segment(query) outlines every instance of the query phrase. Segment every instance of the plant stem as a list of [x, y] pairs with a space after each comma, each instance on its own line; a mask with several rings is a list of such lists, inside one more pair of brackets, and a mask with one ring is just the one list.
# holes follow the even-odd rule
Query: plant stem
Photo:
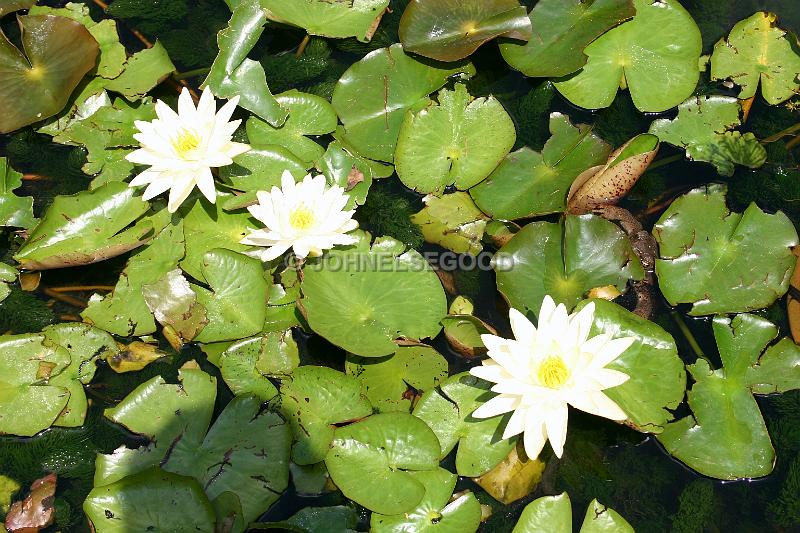
[[306, 47], [310, 41], [310, 35], [306, 34], [303, 39], [299, 45], [295, 55], [296, 58], [300, 58], [303, 54]]
[[706, 356], [693, 334], [679, 313], [673, 309], [669, 313], [694, 352], [697, 358], [706, 360], [708, 363], [713, 365], [712, 361]]
[[172, 76], [173, 79], [178, 81], [200, 76], [207, 74], [212, 69], [209, 67], [204, 67], [182, 72], [175, 72]]
[[651, 164], [647, 169], [647, 171], [650, 171], [683, 159], [683, 154], [675, 154], [675, 155], [659, 159]]

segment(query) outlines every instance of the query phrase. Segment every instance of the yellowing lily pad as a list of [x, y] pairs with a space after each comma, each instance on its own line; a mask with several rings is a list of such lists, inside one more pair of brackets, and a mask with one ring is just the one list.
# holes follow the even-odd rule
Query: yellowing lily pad
[[482, 239], [488, 218], [474, 203], [469, 194], [462, 191], [440, 197], [429, 195], [423, 199], [425, 206], [422, 210], [411, 217], [411, 221], [419, 227], [426, 241], [440, 245], [457, 253], [468, 253], [476, 256], [483, 248]]
[[774, 105], [789, 99], [800, 91], [800, 81], [797, 76], [800, 71], [800, 54], [796, 37], [777, 27], [775, 13], [758, 12], [735, 25], [726, 39], [721, 39], [715, 46], [711, 61], [711, 78], [716, 79], [729, 79], [741, 87], [738, 98], [747, 99], [755, 95], [760, 83], [762, 90], [762, 95], [769, 104]]
[[328, 37], [341, 38], [354, 36], [365, 42], [370, 40], [381, 19], [390, 0], [355, 0], [346, 2], [323, 0], [295, 0], [288, 2], [284, 0], [261, 0], [261, 5], [266, 11], [268, 17], [272, 20], [303, 28], [310, 34]]
[[0, 108], [4, 109], [0, 117], [0, 133], [6, 133], [49, 117], [61, 111], [67, 103], [70, 95], [87, 72], [94, 68], [99, 49], [98, 43], [83, 25], [68, 18], [50, 15], [30, 15], [18, 17], [25, 54], [18, 50], [0, 31]]
[[699, 79], [698, 64], [702, 48], [701, 34], [693, 19], [677, 0], [634, 0], [636, 14], [632, 20], [610, 30], [586, 47], [587, 63], [581, 70], [555, 83], [557, 90], [575, 105], [590, 109], [609, 107], [619, 88], [628, 88], [637, 109], [644, 112], [661, 112], [676, 106], [692, 94]]
[[456, 61], [471, 55], [476, 49], [489, 40], [502, 36], [523, 41], [530, 39], [532, 32], [526, 9], [516, 0], [411, 0], [404, 12], [400, 22], [399, 37], [406, 50], [441, 61]]
[[437, 94], [438, 105], [433, 104], [408, 112], [400, 128], [395, 155], [395, 165], [398, 176], [405, 185], [420, 192], [440, 194], [446, 186], [454, 184], [460, 190], [468, 189], [485, 179], [497, 166], [512, 148], [516, 140], [516, 130], [512, 120], [498, 100], [491, 96], [475, 99], [468, 94], [465, 84], [457, 84], [454, 90], [444, 89]]

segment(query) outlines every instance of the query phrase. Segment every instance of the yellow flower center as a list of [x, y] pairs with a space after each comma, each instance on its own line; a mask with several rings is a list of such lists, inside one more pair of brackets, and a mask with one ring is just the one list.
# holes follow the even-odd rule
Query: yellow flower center
[[290, 212], [289, 219], [290, 224], [294, 229], [301, 230], [308, 230], [315, 222], [316, 218], [312, 210], [305, 206], [305, 204], [301, 204]]
[[555, 389], [560, 387], [566, 383], [570, 376], [570, 372], [563, 359], [559, 356], [550, 356], [541, 362], [536, 372], [536, 376], [540, 384], [546, 387]]
[[184, 128], [179, 131], [178, 135], [173, 142], [173, 146], [175, 150], [181, 158], [185, 158], [191, 154], [200, 144], [201, 140], [200, 136], [195, 132], [189, 129]]

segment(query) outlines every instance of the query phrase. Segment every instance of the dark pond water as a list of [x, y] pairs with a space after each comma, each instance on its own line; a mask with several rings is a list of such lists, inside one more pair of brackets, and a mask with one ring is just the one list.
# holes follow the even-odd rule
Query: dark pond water
[[[599, 419], [572, 412], [566, 450], [561, 460], [544, 455], [549, 465], [536, 492], [508, 507], [498, 506], [483, 531], [510, 531], [524, 505], [537, 496], [569, 491], [577, 521], [593, 497], [619, 511], [640, 532], [763, 531], [800, 531], [800, 392], [780, 396], [759, 398], [778, 455], [775, 470], [769, 478], [725, 483], [704, 479], [670, 458], [654, 439]], [[88, 531], [80, 506], [91, 486], [95, 453], [111, 451], [122, 444], [137, 445], [136, 439], [102, 418], [102, 410], [123, 398], [134, 387], [159, 373], [174, 382], [180, 365], [193, 357], [219, 379], [218, 411], [231, 397], [218, 374], [197, 348], [189, 347], [166, 362], [159, 362], [138, 373], [119, 375], [103, 366], [87, 389], [92, 405], [85, 427], [71, 430], [51, 430], [33, 439], [0, 438], [0, 473], [26, 485], [50, 470], [59, 474], [55, 531]], [[574, 122], [593, 123], [600, 136], [616, 145], [647, 129], [653, 117], [637, 113], [626, 93], [621, 93], [610, 108], [593, 114], [570, 106], [544, 82], [526, 79], [508, 69], [493, 45], [483, 47], [474, 58], [479, 72], [469, 87], [474, 94], [495, 93], [515, 118], [520, 142], [539, 150], [548, 137], [547, 115], [554, 110], [569, 114]], [[115, 0], [109, 11], [127, 27], [162, 40], [182, 72], [208, 68], [216, 52], [214, 34], [227, 22], [228, 10], [221, 0]], [[252, 57], [263, 60], [274, 93], [293, 88], [329, 96], [336, 78], [371, 47], [353, 41], [327, 42], [314, 39], [301, 60], [290, 53], [304, 37], [298, 31], [269, 31]], [[54, 146], [30, 131], [0, 137], [0, 156], [9, 155], [15, 167], [35, 175], [25, 181], [25, 190], [35, 195], [39, 212], [57, 195], [84, 190], [87, 179], [80, 170], [84, 156], [81, 150]], [[771, 145], [769, 163], [758, 171], [739, 170], [729, 181], [732, 202], [740, 206], [754, 200], [767, 210], [783, 209], [797, 225], [800, 220], [800, 173], [796, 156]], [[800, 4], [795, 0], [684, 0], [702, 30], [706, 51], [739, 20], [762, 8], [779, 14], [782, 26], [800, 33]], [[695, 185], [722, 180], [710, 166], [677, 162], [647, 173], [625, 203], [650, 226], [670, 199]], [[400, 187], [395, 179], [376, 183], [360, 216], [361, 224], [379, 234], [387, 233], [418, 246], [425, 246], [409, 224], [408, 213], [420, 209], [420, 197]], [[75, 315], [79, 308], [41, 293], [38, 297], [16, 290], [0, 307], [0, 331], [27, 332]], [[695, 358], [686, 330], [708, 356], [719, 363], [708, 319], [690, 319], [661, 305], [656, 321], [673, 334], [687, 363]], [[506, 309], [496, 293], [492, 274], [455, 273], [458, 290], [475, 298], [477, 314], [506, 333]], [[45, 272], [42, 287], [82, 284], [114, 284], [125, 257], [92, 267]], [[756, 102], [746, 128], [762, 138], [800, 121], [798, 113]], [[304, 363], [343, 367], [344, 352], [318, 338], [297, 334]], [[263, 519], [282, 520], [303, 507], [344, 503], [336, 492], [319, 498], [300, 498], [291, 487]], [[377, 48], [396, 41], [395, 26], [404, 2], [393, 0], [394, 14], [387, 17], [371, 48]], [[433, 343], [449, 359], [452, 373], [465, 369], [469, 364], [452, 352], [441, 337]], [[18, 242], [11, 233], [0, 236], [0, 260], [8, 260]], [[783, 302], [763, 313], [787, 331]], [[475, 491], [484, 503], [493, 501], [468, 479], [458, 485]], [[697, 92], [719, 92], [722, 88], [703, 79]], [[141, 46], [129, 31], [122, 32], [132, 51]], [[93, 16], [102, 17], [102, 11], [92, 3]], [[168, 99], [175, 95], [164, 89], [158, 96]], [[188, 80], [197, 85], [203, 72]], [[13, 34], [8, 20], [3, 28]], [[660, 157], [673, 155], [665, 149]]]

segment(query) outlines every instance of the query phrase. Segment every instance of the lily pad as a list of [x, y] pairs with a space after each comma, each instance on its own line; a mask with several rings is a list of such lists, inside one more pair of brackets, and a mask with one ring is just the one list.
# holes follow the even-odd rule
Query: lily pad
[[486, 473], [474, 480], [482, 488], [495, 499], [507, 505], [530, 494], [541, 481], [546, 465], [538, 458], [530, 459], [524, 453], [522, 446], [518, 443], [510, 452], [508, 456]]
[[305, 266], [302, 287], [303, 297], [300, 301], [311, 328], [334, 344], [362, 357], [381, 357], [397, 351], [396, 340], [401, 338], [416, 340], [436, 336], [441, 329], [440, 321], [447, 313], [446, 297], [440, 281], [427, 262], [417, 251], [410, 250], [400, 255], [377, 245], [370, 250], [333, 250], [316, 263], [309, 263]]
[[787, 338], [767, 347], [777, 337], [778, 329], [765, 319], [749, 314], [741, 314], [732, 318], [714, 317], [713, 328], [723, 367], [713, 370], [706, 360], [699, 359], [688, 368], [695, 382], [688, 394], [688, 402], [693, 414], [668, 425], [658, 437], [669, 453], [703, 475], [721, 479], [762, 477], [772, 472], [775, 461], [775, 453], [762, 415], [753, 394], [767, 394], [800, 388], [800, 348]]
[[372, 408], [368, 399], [362, 393], [361, 383], [353, 377], [326, 367], [308, 366], [301, 366], [282, 382], [280, 393], [280, 410], [290, 421], [296, 441], [292, 449], [292, 460], [299, 465], [315, 464], [323, 460], [334, 437], [335, 425], [366, 417], [372, 413]]
[[289, 115], [285, 122], [279, 127], [273, 127], [267, 122], [256, 117], [252, 117], [247, 120], [246, 127], [248, 139], [251, 145], [261, 146], [266, 145], [278, 145], [284, 147], [292, 153], [308, 167], [325, 153], [325, 149], [307, 136], [318, 136], [333, 132], [337, 125], [337, 117], [332, 105], [322, 97], [295, 90], [291, 90], [276, 96], [276, 100], [280, 105], [289, 110]]
[[138, 220], [150, 207], [126, 183], [112, 182], [91, 191], [84, 191], [71, 196], [60, 196], [55, 199], [41, 220], [31, 231], [29, 237], [14, 256], [24, 269], [38, 270], [90, 264], [123, 254], [142, 245], [154, 235], [153, 222], [146, 218]]
[[359, 520], [359, 516], [352, 507], [344, 505], [326, 507], [305, 507], [286, 520], [281, 522], [259, 523], [259, 528], [265, 527], [270, 529], [286, 531], [297, 533], [316, 533], [322, 531], [326, 533], [356, 533]]
[[406, 111], [412, 108], [421, 109], [430, 102], [428, 95], [442, 87], [451, 76], [458, 74], [472, 75], [476, 72], [472, 63], [449, 64], [424, 62], [407, 55], [400, 44], [373, 51], [351, 66], [340, 78], [334, 90], [332, 103], [343, 125], [342, 138], [364, 157], [381, 161], [392, 162], [399, 133]]
[[180, 533], [214, 532], [215, 517], [214, 512], [199, 483], [191, 478], [169, 473], [154, 468], [105, 486], [95, 487], [88, 495], [83, 508], [95, 531], [106, 533], [122, 533], [133, 530], [140, 531], [168, 531]]
[[18, 270], [4, 263], [0, 263], [0, 303], [7, 298], [11, 291], [9, 285], [17, 280], [19, 274]]
[[238, 396], [227, 405], [209, 430], [216, 394], [215, 379], [196, 368], [184, 367], [179, 373], [180, 385], [167, 384], [159, 376], [139, 386], [115, 408], [106, 410], [106, 416], [129, 429], [154, 441], [149, 447], [135, 450], [120, 448], [111, 455], [98, 456], [94, 487], [113, 487], [137, 473], [157, 465], [166, 471], [195, 478], [200, 484], [211, 502], [224, 492], [233, 492], [240, 500], [244, 521], [249, 523], [265, 511], [288, 485], [288, 466], [291, 437], [288, 425], [277, 413], [262, 409], [260, 400], [252, 396]]
[[412, 0], [406, 8], [400, 21], [399, 36], [404, 48], [411, 52], [441, 61], [456, 61], [467, 57], [489, 40], [502, 36], [522, 41], [528, 41], [532, 36], [531, 22], [528, 18], [526, 9], [516, 0]]
[[206, 310], [197, 300], [197, 296], [180, 270], [176, 268], [165, 273], [163, 277], [154, 282], [141, 285], [141, 294], [146, 304], [153, 316], [164, 328], [165, 336], [178, 338], [181, 345], [194, 339], [208, 322]]
[[122, 94], [129, 100], [141, 99], [152, 89], [169, 76], [175, 69], [166, 49], [160, 42], [156, 42], [151, 48], [147, 48], [132, 55], [128, 60], [124, 72], [104, 86], [108, 90]]
[[370, 531], [377, 533], [400, 533], [410, 531], [422, 533], [436, 532], [473, 533], [478, 530], [481, 520], [481, 506], [475, 495], [470, 492], [462, 494], [451, 501], [458, 477], [443, 468], [427, 471], [408, 472], [408, 476], [425, 486], [425, 496], [416, 508], [401, 514], [392, 515], [372, 514], [370, 521]]
[[436, 435], [440, 444], [439, 458], [443, 459], [458, 445], [456, 456], [456, 469], [459, 476], [476, 477], [486, 473], [505, 458], [516, 443], [517, 438], [502, 439], [502, 430], [510, 415], [485, 419], [476, 419], [471, 416], [472, 412], [495, 395], [489, 391], [491, 384], [464, 372], [450, 377], [441, 387], [427, 391], [420, 400], [414, 409], [413, 414], [427, 423]]
[[591, 212], [595, 209], [615, 204], [630, 191], [654, 159], [659, 149], [659, 138], [650, 134], [639, 134], [611, 153], [605, 165], [590, 168], [581, 173], [573, 182], [568, 192], [567, 201], [568, 212], [575, 214], [582, 214]]
[[741, 109], [737, 98], [716, 95], [690, 98], [679, 106], [678, 117], [672, 120], [660, 119], [653, 122], [649, 131], [659, 137], [661, 141], [685, 148], [687, 157], [692, 160], [711, 162], [722, 176], [733, 176], [734, 165], [738, 164], [751, 168], [761, 167], [767, 161], [767, 154], [765, 149], [752, 133], [742, 133], [730, 130], [741, 124]]
[[580, 173], [605, 161], [611, 148], [592, 132], [592, 127], [584, 125], [573, 126], [566, 115], [553, 112], [550, 116], [550, 137], [541, 153], [525, 147], [508, 155], [485, 181], [470, 189], [470, 193], [480, 209], [494, 218], [513, 220], [563, 211], [566, 207], [567, 191]]
[[50, 15], [27, 15], [18, 18], [25, 55], [18, 49], [0, 31], [0, 106], [4, 111], [0, 117], [0, 133], [7, 133], [54, 115], [64, 108], [71, 94], [85, 74], [95, 66], [99, 48], [98, 43], [83, 25], [68, 18]]
[[337, 185], [345, 189], [349, 197], [346, 209], [353, 209], [358, 205], [363, 205], [373, 180], [389, 177], [394, 173], [394, 167], [361, 157], [356, 152], [339, 141], [335, 140], [329, 144], [322, 158], [317, 161], [317, 166], [324, 175], [329, 186]]
[[239, 106], [254, 113], [274, 126], [281, 126], [288, 116], [288, 110], [280, 105], [269, 90], [263, 66], [258, 62], [246, 57], [255, 46], [263, 32], [267, 19], [267, 12], [258, 0], [239, 0], [233, 10], [232, 16], [227, 27], [220, 31], [217, 39], [220, 52], [215, 60], [203, 85], [209, 87], [217, 97], [228, 98], [240, 96]]
[[465, 357], [472, 358], [486, 354], [487, 350], [482, 341], [480, 336], [484, 334], [498, 334], [493, 328], [478, 318], [468, 314], [452, 314], [452, 310], [450, 314], [442, 319], [442, 323], [445, 335], [449, 344], [456, 352]]
[[[601, 299], [594, 299], [595, 311], [591, 335], [610, 334], [614, 337], [632, 337], [634, 341], [631, 347], [606, 367], [626, 373], [630, 377], [625, 383], [603, 391], [607, 396], [617, 403], [628, 416], [626, 425], [643, 432], [659, 434], [673, 417], [672, 413], [683, 401], [686, 382], [685, 369], [672, 336], [657, 324], [641, 317], [612, 302]], [[584, 302], [578, 308], [584, 307]]]
[[71, 363], [70, 353], [59, 345], [50, 343], [46, 345], [44, 336], [39, 334], [31, 335], [8, 335], [0, 337], [0, 350], [3, 354], [0, 362], [0, 433], [22, 436], [31, 436], [51, 426], [67, 404], [70, 394], [68, 388], [48, 384], [49, 376], [59, 373]]
[[113, 291], [105, 296], [96, 295], [90, 299], [88, 307], [80, 314], [84, 320], [116, 335], [125, 336], [139, 336], [156, 332], [156, 325], [145, 297], [144, 286], [158, 281], [177, 265], [184, 255], [184, 243], [183, 224], [168, 225], [146, 246], [132, 254]]
[[335, 436], [325, 460], [326, 465], [333, 481], [342, 491], [345, 496], [376, 513], [391, 515], [409, 512], [421, 503], [426, 492], [425, 485], [410, 474], [414, 471], [427, 471], [437, 469], [439, 460], [439, 446], [436, 435], [421, 419], [406, 413], [387, 413], [373, 415], [359, 422], [336, 429]]
[[437, 386], [448, 377], [448, 364], [445, 358], [433, 348], [425, 345], [417, 346], [402, 346], [392, 355], [381, 358], [364, 358], [348, 354], [345, 366], [347, 374], [354, 376], [360, 381], [367, 397], [378, 412], [401, 411], [409, 412], [416, 396]]
[[619, 88], [628, 88], [637, 109], [643, 112], [662, 112], [678, 105], [693, 93], [699, 78], [698, 64], [702, 49], [701, 33], [693, 19], [677, 0], [634, 0], [636, 14], [632, 20], [609, 30], [584, 49], [588, 61], [580, 71], [555, 83], [557, 90], [575, 105], [590, 109], [609, 107]]
[[467, 189], [486, 179], [512, 148], [516, 140], [516, 130], [512, 120], [498, 100], [491, 96], [475, 99], [468, 94], [465, 84], [457, 84], [454, 90], [444, 89], [437, 94], [438, 105], [433, 103], [407, 112], [399, 131], [395, 156], [395, 163], [398, 176], [405, 185], [420, 192], [440, 194], [446, 186], [454, 184], [460, 190]]
[[777, 27], [775, 13], [758, 12], [734, 25], [727, 39], [721, 39], [715, 46], [711, 61], [711, 79], [729, 79], [741, 87], [738, 98], [747, 99], [754, 96], [760, 83], [762, 95], [769, 104], [774, 105], [782, 102], [796, 95], [800, 89], [798, 74], [800, 70], [800, 54], [796, 37]]
[[550, 294], [557, 303], [563, 303], [571, 310], [591, 288], [613, 285], [623, 292], [628, 281], [643, 279], [644, 270], [627, 237], [621, 229], [611, 222], [593, 215], [573, 216], [569, 215], [557, 223], [535, 222], [522, 228], [495, 256], [495, 266], [498, 288], [511, 307], [524, 312], [538, 313], [544, 296]]
[[631, 0], [597, 0], [590, 2], [579, 0], [539, 0], [529, 15], [535, 36], [526, 43], [511, 40], [501, 39], [500, 44], [501, 53], [509, 65], [530, 77], [556, 77], [568, 75], [580, 69], [586, 63], [587, 57], [582, 52], [584, 48], [611, 28], [634, 16], [635, 11]]
[[297, 345], [291, 335], [291, 331], [270, 333], [236, 342], [222, 352], [218, 362], [223, 379], [235, 394], [253, 394], [265, 401], [277, 396], [278, 390], [268, 377], [287, 377], [299, 364], [299, 354]]
[[226, 249], [221, 248], [212, 250], [205, 254], [202, 267], [203, 276], [212, 290], [198, 285], [192, 285], [192, 289], [197, 296], [197, 301], [205, 310], [206, 318], [208, 322], [195, 338], [197, 342], [214, 342], [226, 340], [237, 340], [256, 334], [262, 329], [266, 315], [266, 307], [269, 284], [265, 278], [262, 266], [260, 261]]
[[245, 193], [234, 196], [224, 196], [218, 199], [218, 204], [226, 211], [235, 211], [257, 203], [256, 191], [269, 191], [274, 185], [280, 188], [282, 175], [286, 170], [298, 180], [303, 178], [307, 173], [309, 166], [287, 148], [279, 145], [254, 145], [249, 151], [234, 158], [234, 164], [219, 169], [220, 181], [232, 189]]
[[327, 0], [296, 0], [288, 3], [283, 0], [261, 0], [261, 5], [266, 11], [269, 18], [277, 22], [285, 23], [305, 29], [310, 34], [336, 38], [355, 37], [364, 42], [369, 42], [389, 3], [389, 0], [356, 0], [348, 2], [331, 2]]
[[[512, 533], [527, 533], [539, 531], [547, 531], [553, 533], [569, 533], [573, 532], [572, 523], [572, 510], [569, 495], [565, 492], [556, 496], [547, 496], [539, 498], [527, 505], [514, 528]], [[580, 529], [580, 533], [634, 533], [634, 530], [627, 521], [614, 510], [604, 506], [595, 499], [589, 505]]]
[[796, 260], [790, 249], [798, 244], [798, 235], [791, 221], [781, 212], [766, 214], [753, 203], [742, 213], [731, 212], [726, 205], [726, 186], [719, 184], [714, 184], [696, 189], [675, 200], [655, 225], [652, 233], [658, 242], [660, 258], [656, 262], [656, 271], [661, 291], [671, 304], [692, 303], [691, 315], [742, 312], [766, 307], [787, 292]]
[[35, 224], [36, 220], [33, 215], [33, 197], [22, 197], [15, 195], [13, 191], [22, 185], [22, 174], [14, 170], [8, 163], [6, 157], [0, 157], [0, 226], [5, 227], [12, 227], [29, 228]]
[[436, 244], [458, 253], [468, 253], [476, 256], [483, 249], [482, 238], [488, 219], [472, 200], [469, 194], [462, 191], [440, 197], [430, 195], [423, 198], [425, 206], [422, 210], [411, 217], [411, 222], [419, 226], [426, 241]]
[[36, 2], [36, 0], [0, 0], [0, 17], [13, 12], [17, 11], [31, 8]]

